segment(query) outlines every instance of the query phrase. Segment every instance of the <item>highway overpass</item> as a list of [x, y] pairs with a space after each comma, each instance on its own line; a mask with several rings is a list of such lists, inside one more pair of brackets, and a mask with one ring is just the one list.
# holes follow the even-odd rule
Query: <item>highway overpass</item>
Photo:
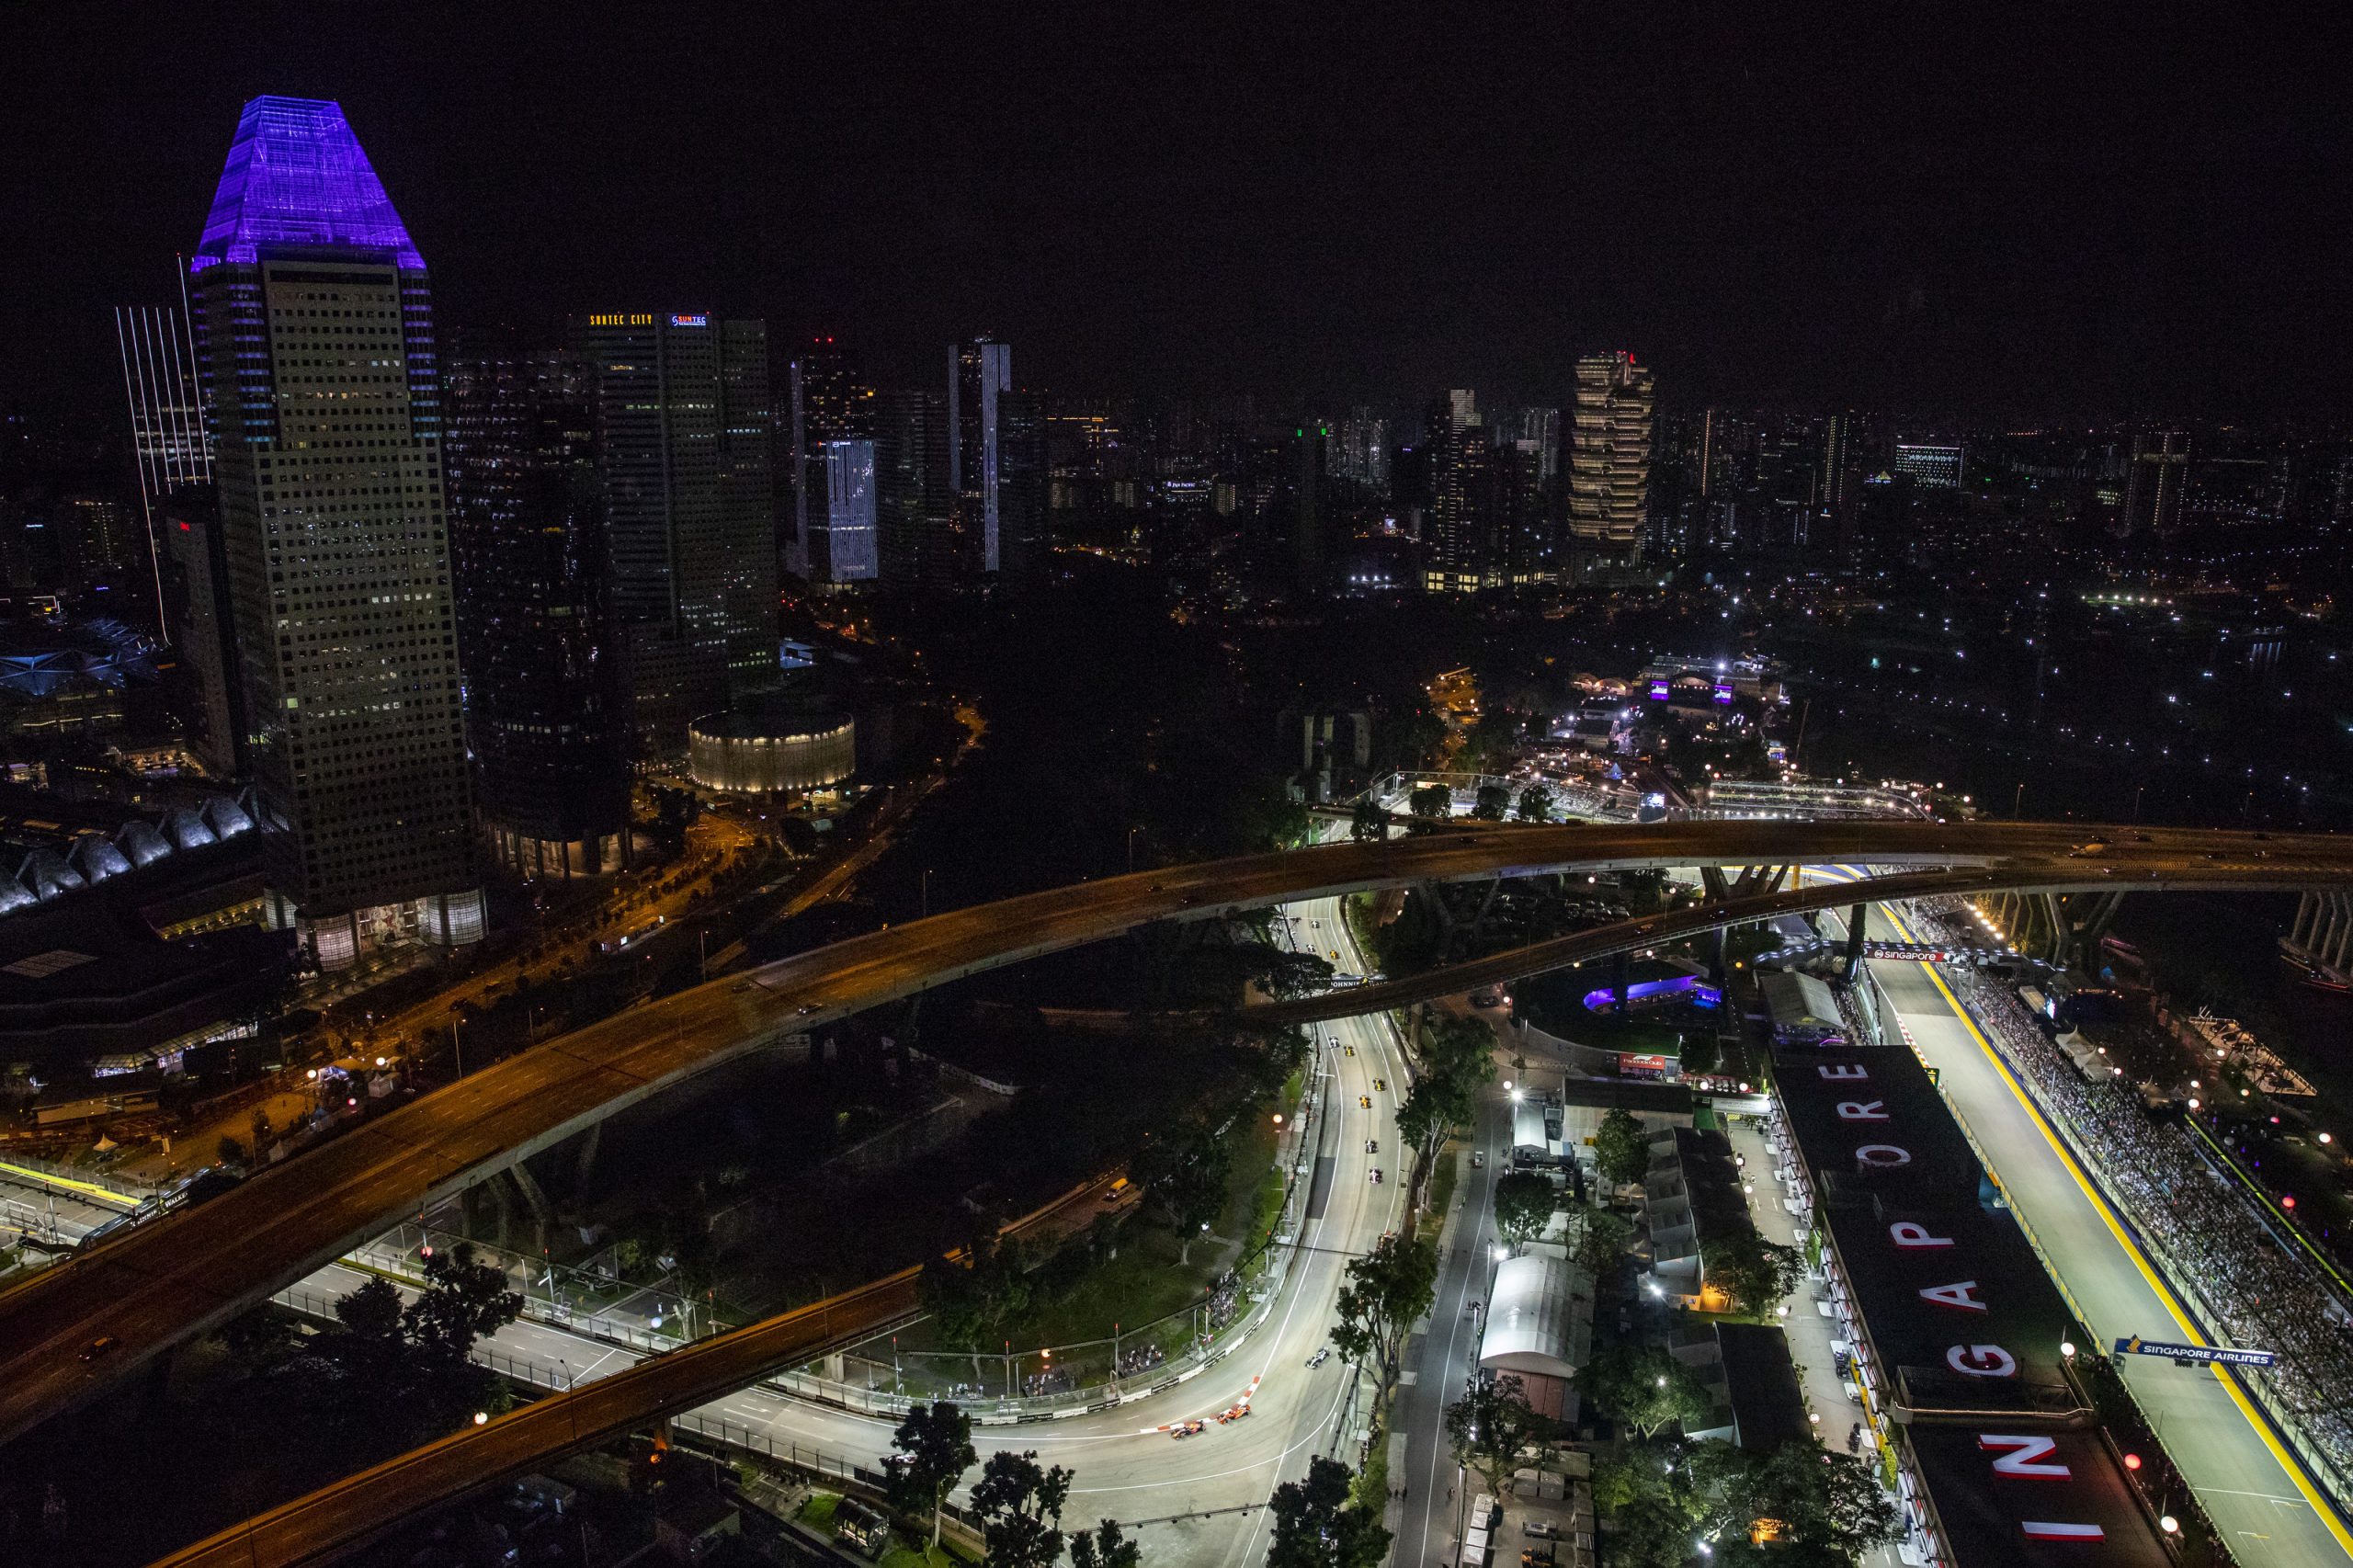
[[[1637, 826], [1533, 828], [1508, 834], [1440, 832], [1374, 845], [1340, 844], [1083, 882], [887, 929], [680, 993], [522, 1052], [255, 1178], [206, 1206], [147, 1225], [0, 1296], [0, 1441], [89, 1398], [163, 1350], [206, 1331], [414, 1211], [740, 1053], [932, 985], [1111, 937], [1149, 923], [1396, 885], [1600, 869], [1827, 863], [1955, 869], [1984, 886], [2152, 890], [2183, 887], [2307, 889], [2353, 884], [2353, 839], [2029, 824], [1988, 825], [1857, 823], [1698, 823]], [[1669, 939], [1729, 921], [1865, 896], [1854, 886], [1769, 895], [1770, 907], [1706, 906], [1550, 944], [1544, 967]], [[1382, 1001], [1358, 989], [1331, 1003], [1356, 1011]], [[82, 1351], [102, 1337], [114, 1343], [87, 1362]]]

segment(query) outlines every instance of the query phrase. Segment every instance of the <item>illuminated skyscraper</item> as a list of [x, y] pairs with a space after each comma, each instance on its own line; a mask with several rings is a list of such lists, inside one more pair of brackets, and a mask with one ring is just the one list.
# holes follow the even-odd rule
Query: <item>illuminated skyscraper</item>
[[1391, 451], [1387, 422], [1367, 407], [1356, 407], [1334, 432], [1330, 470], [1335, 476], [1358, 483], [1377, 494], [1385, 494], [1389, 489]]
[[206, 394], [250, 764], [260, 799], [272, 921], [297, 925], [324, 969], [347, 967], [363, 949], [413, 937], [442, 944], [479, 940], [483, 909], [474, 866], [443, 481], [441, 404], [426, 265], [335, 102], [263, 97], [247, 103], [191, 267], [199, 361]]
[[[814, 337], [792, 361], [790, 373], [793, 532], [787, 558], [788, 569], [814, 586], [875, 580], [880, 572], [870, 476], [873, 392], [858, 384], [848, 358], [832, 335]], [[827, 449], [838, 442], [865, 442], [870, 479], [863, 498], [836, 496], [828, 488], [832, 460]], [[837, 521], [847, 532], [838, 541], [833, 535]]]
[[630, 786], [625, 759], [626, 715], [605, 621], [593, 389], [584, 365], [558, 349], [525, 347], [510, 331], [450, 334], [444, 352], [449, 503], [467, 722], [484, 836], [497, 860], [520, 875], [564, 878], [613, 869], [630, 858]]
[[[771, 685], [777, 676], [774, 426], [764, 323], [722, 320], [704, 312], [602, 312], [574, 320], [573, 343], [595, 381], [610, 612], [633, 647], [632, 671], [698, 664], [722, 668], [727, 689], [737, 694]], [[657, 752], [683, 745], [689, 714], [665, 700], [661, 712], [641, 715], [640, 729]]]
[[1576, 572], [1636, 563], [1647, 515], [1654, 393], [1653, 371], [1637, 364], [1630, 352], [1580, 358], [1570, 467], [1569, 525]]
[[1489, 436], [1470, 390], [1452, 390], [1437, 399], [1428, 414], [1424, 443], [1427, 455], [1430, 506], [1425, 560], [1425, 587], [1431, 592], [1474, 593], [1499, 581], [1500, 565], [1495, 549]]
[[140, 479], [149, 567], [153, 574], [159, 622], [165, 642], [174, 639], [174, 629], [165, 605], [159, 510], [175, 491], [189, 485], [210, 485], [213, 477], [210, 444], [205, 431], [194, 343], [181, 311], [166, 307], [117, 307], [115, 314], [131, 426], [133, 457]]
[[1921, 485], [1932, 488], [1958, 489], [1961, 486], [1965, 458], [1964, 449], [1959, 443], [1945, 441], [1899, 441], [1894, 444], [1892, 466], [1893, 472], [1909, 475]]
[[894, 589], [926, 591], [948, 587], [960, 574], [961, 509], [950, 476], [949, 409], [946, 399], [937, 392], [904, 390], [886, 392], [879, 398], [874, 436], [881, 581]]
[[1012, 389], [1011, 347], [982, 337], [949, 347], [947, 419], [949, 484], [961, 510], [964, 544], [972, 558], [969, 569], [988, 574], [999, 571], [1002, 557], [1003, 483], [1000, 396]]
[[2119, 532], [2126, 536], [2154, 534], [2160, 537], [2169, 536], [2179, 528], [2182, 499], [2189, 461], [2188, 434], [2177, 428], [2135, 432]]

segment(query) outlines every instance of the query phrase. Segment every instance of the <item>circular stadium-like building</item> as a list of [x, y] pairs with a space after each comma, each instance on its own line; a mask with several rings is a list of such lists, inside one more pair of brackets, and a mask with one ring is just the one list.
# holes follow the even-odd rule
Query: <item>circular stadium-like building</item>
[[819, 699], [773, 703], [707, 716], [691, 722], [688, 732], [688, 771], [693, 780], [708, 788], [740, 793], [769, 793], [822, 788], [851, 777], [856, 760], [855, 723], [849, 712]]

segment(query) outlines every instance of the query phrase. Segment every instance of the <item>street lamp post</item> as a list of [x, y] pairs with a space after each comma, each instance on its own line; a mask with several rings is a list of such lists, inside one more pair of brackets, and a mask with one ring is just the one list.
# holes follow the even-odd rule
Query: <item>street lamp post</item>
[[450, 1032], [457, 1077], [461, 1079], [465, 1075], [462, 1062], [462, 1052], [459, 1019], [453, 1011], [449, 1021]]
[[2015, 820], [2022, 815], [2022, 798], [2024, 787], [2024, 780], [2018, 783], [2014, 797], [2014, 804], [2013, 816]]

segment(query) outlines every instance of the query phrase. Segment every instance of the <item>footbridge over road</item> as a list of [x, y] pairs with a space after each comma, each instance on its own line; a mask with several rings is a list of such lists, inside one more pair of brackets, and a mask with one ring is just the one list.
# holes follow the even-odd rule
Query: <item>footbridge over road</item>
[[[137, 1229], [0, 1296], [0, 1441], [91, 1398], [159, 1353], [221, 1323], [409, 1214], [719, 1063], [848, 1014], [1000, 966], [1120, 935], [1154, 922], [1392, 886], [1601, 869], [1839, 863], [2005, 876], [2009, 886], [2154, 888], [2191, 885], [2303, 890], [2353, 885], [2353, 839], [2164, 830], [2109, 832], [2062, 824], [1701, 822], [1656, 825], [1537, 827], [1507, 834], [1440, 832], [1377, 844], [1339, 844], [1082, 882], [889, 928], [688, 990], [528, 1050], [255, 1178], [208, 1204]], [[1586, 937], [1650, 943], [1733, 917], [1705, 908]], [[1366, 988], [1347, 994], [1348, 1011], [1384, 1004]], [[1825, 903], [1862, 897], [1852, 884], [1828, 892]]]

